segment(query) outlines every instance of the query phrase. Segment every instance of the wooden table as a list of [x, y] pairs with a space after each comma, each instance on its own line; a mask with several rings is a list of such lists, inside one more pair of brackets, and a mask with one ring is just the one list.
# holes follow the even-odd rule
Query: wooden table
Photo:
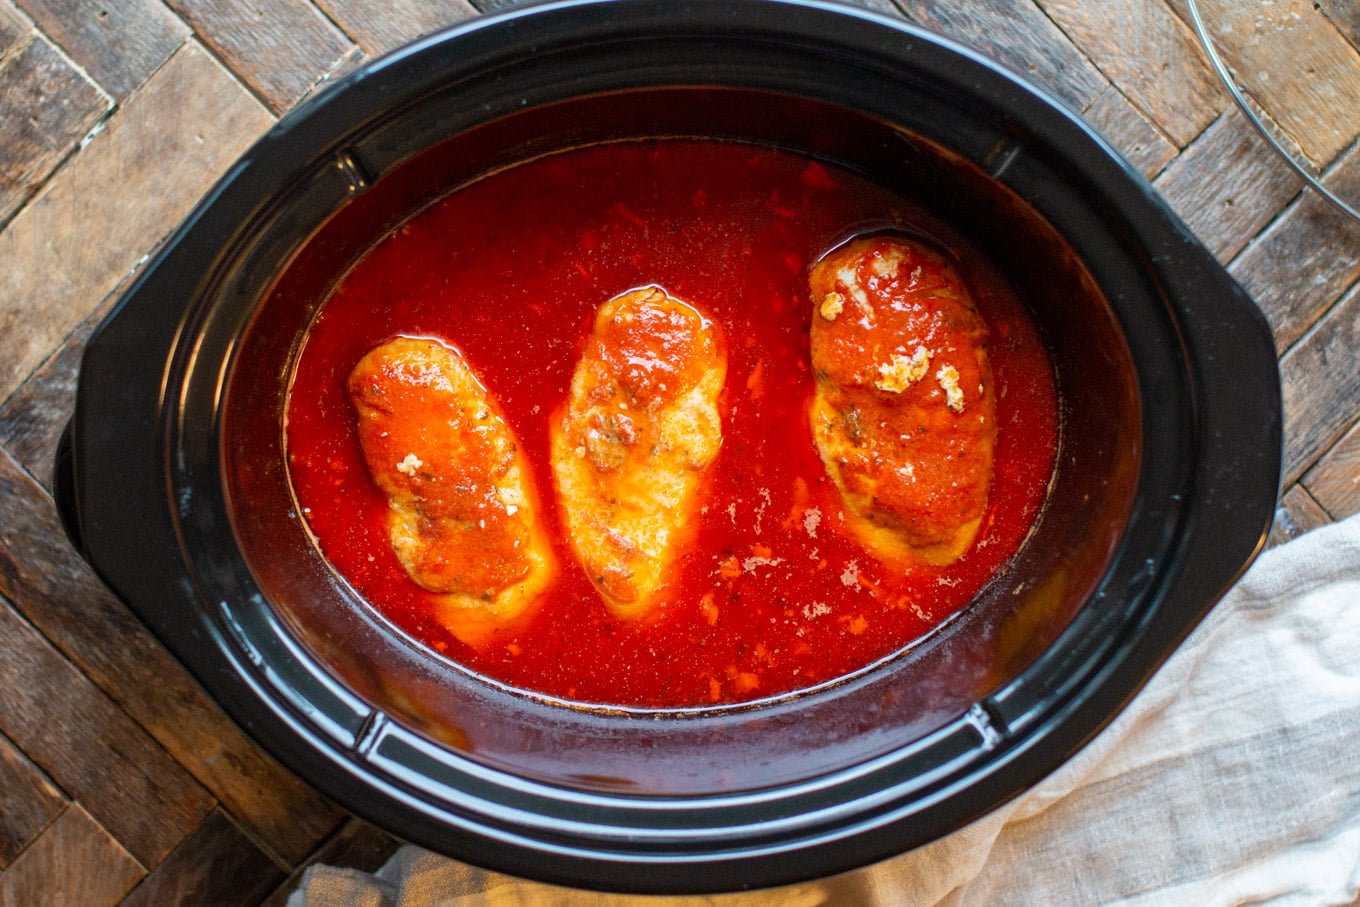
[[[398, 842], [346, 813], [278, 766], [233, 725], [72, 552], [60, 530], [50, 494], [53, 446], [70, 413], [81, 343], [154, 249], [233, 160], [301, 98], [360, 63], [422, 33], [502, 5], [501, 0], [397, 0], [381, 4], [350, 0], [0, 0], [0, 604], [0, 905], [282, 904], [302, 868], [315, 860], [374, 869]], [[1360, 509], [1360, 229], [1307, 190], [1255, 133], [1216, 80], [1174, 0], [869, 0], [869, 7], [937, 29], [1028, 75], [1078, 111], [1122, 149], [1260, 304], [1274, 328], [1284, 380], [1287, 436], [1283, 495], [1272, 543]], [[1360, 2], [1200, 0], [1223, 36], [1259, 27], [1263, 41], [1227, 52], [1267, 110], [1317, 166], [1326, 183], [1360, 200]], [[1326, 116], [1300, 116], [1305, 102], [1321, 99]]]

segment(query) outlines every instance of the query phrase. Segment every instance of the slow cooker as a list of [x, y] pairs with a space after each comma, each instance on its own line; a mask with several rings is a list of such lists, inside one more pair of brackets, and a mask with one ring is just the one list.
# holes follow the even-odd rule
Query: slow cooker
[[[87, 345], [75, 412], [59, 457], [57, 494], [69, 534], [100, 575], [246, 730], [289, 768], [355, 813], [403, 838], [485, 867], [560, 884], [648, 893], [719, 891], [796, 882], [872, 863], [947, 834], [1033, 785], [1101, 731], [1201, 619], [1261, 548], [1275, 508], [1280, 469], [1281, 403], [1275, 348], [1259, 310], [1118, 153], [1062, 104], [970, 51], [926, 31], [851, 7], [788, 0], [590, 0], [539, 5], [471, 21], [367, 64], [290, 113], [228, 171], [148, 265]], [[739, 706], [668, 711], [564, 706], [483, 680], [402, 637], [326, 564], [295, 510], [282, 450], [282, 416], [292, 360], [336, 280], [382, 237], [447, 192], [516, 163], [595, 143], [671, 137], [758, 143], [843, 166], [925, 206], [982, 249], [1016, 287], [1046, 337], [1061, 394], [1061, 442], [1047, 503], [1024, 547], [955, 621], [871, 670], [812, 692]]]

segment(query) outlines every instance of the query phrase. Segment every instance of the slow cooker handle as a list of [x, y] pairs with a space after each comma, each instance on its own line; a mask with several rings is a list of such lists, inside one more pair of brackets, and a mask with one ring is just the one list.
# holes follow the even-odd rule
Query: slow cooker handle
[[73, 420], [68, 420], [62, 432], [55, 451], [53, 478], [53, 495], [62, 527], [68, 539], [82, 558], [87, 558], [79, 517], [75, 484], [75, 471], [72, 432]]

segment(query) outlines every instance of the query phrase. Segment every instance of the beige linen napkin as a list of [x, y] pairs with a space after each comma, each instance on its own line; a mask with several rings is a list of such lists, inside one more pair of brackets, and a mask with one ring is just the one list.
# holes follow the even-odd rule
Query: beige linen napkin
[[1360, 887], [1360, 515], [1268, 551], [1115, 722], [1076, 757], [1028, 793], [951, 836], [892, 860], [832, 879], [777, 890], [697, 898], [642, 898], [577, 892], [485, 872], [413, 847], [403, 847], [375, 876], [321, 865], [307, 870], [288, 907], [699, 907], [796, 907], [873, 905], [962, 907], [968, 905], [1307, 905], [1356, 904]]

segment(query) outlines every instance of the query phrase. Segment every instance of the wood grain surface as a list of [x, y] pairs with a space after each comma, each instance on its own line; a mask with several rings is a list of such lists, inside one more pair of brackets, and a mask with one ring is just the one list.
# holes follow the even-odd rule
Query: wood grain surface
[[1281, 172], [1279, 159], [1236, 106], [1227, 108], [1170, 163], [1153, 184], [1204, 243], [1221, 260], [1230, 259], [1261, 231], [1302, 188], [1302, 180], [1291, 172]]
[[0, 609], [0, 632], [6, 643], [0, 651], [0, 684], [7, 692], [0, 704], [0, 728], [64, 791], [77, 800], [144, 865], [154, 866], [203, 820], [213, 803], [209, 794], [123, 710], [11, 608]]
[[952, 0], [902, 0], [899, 7], [908, 19], [980, 51], [998, 63], [1042, 86], [1077, 110], [1090, 106], [1108, 82], [1092, 62], [1065, 38], [1045, 11], [1029, 0], [990, 0], [978, 3], [959, 3]]
[[0, 824], [0, 871], [9, 866], [31, 840], [46, 828], [68, 806], [68, 800], [40, 768], [6, 738], [0, 736], [0, 789], [4, 796], [5, 823]]
[[[401, 842], [341, 809], [281, 767], [232, 722], [70, 548], [51, 497], [53, 452], [70, 415], [84, 342], [148, 258], [248, 146], [305, 97], [360, 63], [440, 28], [516, 4], [514, 0], [123, 0], [0, 0], [0, 642], [0, 905], [283, 905], [308, 866], [321, 862], [373, 871]], [[1184, 0], [862, 0], [860, 6], [933, 29], [1033, 81], [1082, 117], [1138, 170], [1256, 301], [1271, 324], [1280, 358], [1286, 418], [1285, 475], [1270, 545], [1360, 511], [1360, 227], [1320, 199], [1269, 148], [1219, 86], [1189, 26]], [[1263, 114], [1327, 184], [1360, 204], [1360, 0], [1279, 0], [1271, 4], [1199, 0], [1226, 60]]]
[[1222, 55], [1242, 87], [1278, 122], [1316, 166], [1323, 166], [1352, 144], [1360, 126], [1360, 55], [1314, 0], [1281, 0], [1269, 3], [1244, 3], [1239, 0], [1200, 0], [1199, 7]]
[[26, 19], [17, 9], [10, 0], [0, 0], [0, 61], [2, 61], [22, 39], [31, 34], [31, 29]]
[[286, 875], [283, 869], [257, 848], [222, 809], [216, 809], [143, 879], [136, 889], [121, 903], [127, 907], [159, 907], [171, 904], [212, 904], [259, 903], [280, 887]]
[[185, 45], [107, 121], [106, 127], [54, 174], [38, 196], [12, 219], [0, 236], [0, 334], [8, 339], [0, 348], [0, 397], [6, 398], [151, 250], [159, 243], [239, 154], [272, 123], [272, 118], [233, 76], [198, 44]]
[[1302, 484], [1324, 512], [1351, 513], [1360, 512], [1360, 423], [1357, 423], [1335, 444], [1320, 457], [1317, 462], [1305, 475]]
[[1120, 150], [1126, 159], [1146, 177], [1151, 178], [1162, 171], [1177, 155], [1178, 150], [1114, 85], [1107, 85], [1082, 113], [1085, 120], [1116, 148]]
[[60, 45], [66, 54], [109, 94], [121, 102], [146, 81], [188, 38], [191, 30], [158, 0], [124, 0], [111, 4], [87, 0], [20, 0], [24, 9], [42, 31]]
[[145, 871], [108, 831], [78, 804], [72, 804], [52, 824], [0, 877], [0, 907], [111, 907], [124, 902], [124, 896], [144, 877]]
[[7, 100], [0, 110], [0, 134], [7, 137], [0, 149], [0, 224], [30, 197], [81, 138], [85, 136], [111, 106], [110, 100], [45, 38], [36, 35], [6, 59], [0, 71], [0, 96]]
[[340, 64], [354, 44], [316, 6], [306, 0], [273, 0], [266, 4], [241, 0], [168, 0], [169, 5], [193, 28], [196, 35], [277, 112], [283, 112]]
[[363, 52], [371, 56], [383, 53], [422, 36], [477, 15], [478, 10], [465, 0], [394, 0], [380, 5], [364, 0], [318, 0], [319, 7], [355, 40]]
[[1184, 147], [1203, 131], [1227, 103], [1226, 94], [1200, 52], [1194, 35], [1161, 0], [1109, 0], [1093, 3], [1082, 0], [1048, 0], [1042, 7], [1102, 73], [1179, 147]]

